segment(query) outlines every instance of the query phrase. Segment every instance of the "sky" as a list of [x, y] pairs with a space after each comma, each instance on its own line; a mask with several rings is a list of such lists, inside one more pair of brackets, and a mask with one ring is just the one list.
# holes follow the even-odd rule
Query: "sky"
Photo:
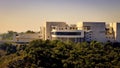
[[95, 21], [100, 22], [98, 21], [110, 23], [113, 22], [120, 22], [120, 0], [0, 0], [0, 33], [2, 33], [6, 32], [10, 30], [18, 32], [23, 32], [28, 30], [39, 31], [40, 26], [44, 26], [42, 25], [47, 21], [56, 21], [65, 22], [69, 24], [75, 24], [81, 21]]

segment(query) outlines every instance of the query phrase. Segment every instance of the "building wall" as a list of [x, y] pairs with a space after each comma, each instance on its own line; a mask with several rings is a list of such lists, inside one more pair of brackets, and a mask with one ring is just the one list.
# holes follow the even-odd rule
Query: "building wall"
[[40, 39], [39, 33], [29, 34], [25, 34], [27, 33], [23, 34], [16, 34], [18, 35], [15, 34], [13, 38], [13, 42], [22, 43], [24, 43], [32, 41], [36, 39]]
[[40, 27], [40, 39], [45, 40], [45, 27]]
[[[73, 29], [75, 30], [71, 29], [67, 29], [69, 30], [52, 30], [52, 40], [56, 40], [67, 41], [80, 42], [84, 41], [84, 31], [82, 30], [77, 30]], [[71, 28], [71, 27], [70, 26], [70, 28]], [[57, 34], [58, 33], [60, 34]]]
[[92, 39], [90, 40], [95, 40], [101, 42], [106, 42], [107, 41], [105, 33], [105, 29], [106, 27], [105, 22], [83, 22], [83, 30], [87, 31], [90, 30], [91, 34], [90, 32], [91, 36], [92, 37], [88, 36]]
[[92, 41], [92, 31], [85, 31], [84, 34], [84, 40], [88, 42]]
[[112, 27], [113, 28], [115, 40], [116, 40], [117, 34], [117, 23], [110, 23], [110, 27]]
[[50, 41], [52, 38], [51, 36], [52, 26], [62, 27], [66, 27], [68, 25], [64, 22], [46, 22], [45, 27], [45, 40], [49, 39]]
[[78, 22], [77, 24], [78, 30], [83, 30], [83, 22]]
[[117, 42], [120, 42], [120, 23], [117, 23], [117, 27], [116, 31], [117, 29], [116, 34], [116, 38]]
[[[115, 34], [116, 33], [116, 24], [113, 23], [109, 23], [109, 26], [108, 27], [106, 27], [106, 37], [107, 37], [107, 40], [111, 41], [111, 42], [115, 42], [115, 39], [117, 39], [115, 38], [116, 34]], [[113, 27], [115, 27], [113, 28]], [[115, 29], [114, 28], [115, 28]]]
[[[52, 40], [56, 40], [67, 41], [79, 42], [83, 42], [84, 40], [84, 31], [83, 30], [79, 30], [75, 29], [74, 30], [72, 29], [69, 29], [65, 30], [52, 30]], [[70, 26], [70, 28], [71, 28], [71, 27]], [[58, 33], [60, 34], [57, 34]]]
[[[57, 29], [61, 29], [61, 27], [64, 32], [66, 29], [72, 30], [76, 29], [74, 30], [81, 30], [85, 32], [84, 35], [84, 40], [87, 41], [92, 41], [93, 40], [101, 42], [105, 42], [109, 40], [113, 42], [115, 41], [120, 42], [120, 23], [112, 23], [108, 24], [110, 25], [110, 28], [107, 27], [105, 23], [106, 22], [80, 22], [76, 25], [73, 25], [69, 26], [64, 22], [46, 22], [44, 29], [41, 31], [43, 31], [42, 35], [44, 39], [45, 40], [49, 39], [50, 40], [58, 38], [59, 37], [56, 37], [52, 38], [52, 33], [51, 33], [53, 26], [57, 27]], [[67, 40], [64, 38], [59, 38], [59, 39], [63, 40]], [[67, 38], [70, 39], [74, 39], [72, 38], [71, 37], [73, 36], [69, 37]], [[109, 34], [106, 33], [107, 31], [108, 33]]]
[[116, 22], [117, 23], [112, 23], [109, 25], [113, 28], [114, 32], [115, 41], [118, 42], [120, 42], [120, 23]]

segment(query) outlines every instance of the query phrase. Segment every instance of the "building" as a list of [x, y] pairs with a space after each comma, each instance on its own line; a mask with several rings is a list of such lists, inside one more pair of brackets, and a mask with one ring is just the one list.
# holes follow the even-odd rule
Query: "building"
[[120, 23], [118, 22], [114, 23], [110, 23], [110, 26], [114, 35], [114, 41], [116, 42], [120, 42]]
[[40, 37], [42, 38], [39, 38], [45, 40], [45, 27], [41, 26], [40, 29]]
[[26, 33], [18, 34], [14, 35], [13, 40], [13, 42], [20, 44], [28, 43], [29, 42], [36, 39], [51, 40], [57, 40], [66, 41], [81, 42], [85, 41], [89, 42], [92, 41], [105, 42], [109, 41], [114, 42], [120, 42], [120, 23], [116, 22], [118, 23], [111, 23], [106, 25], [106, 23], [104, 22], [80, 22], [77, 24], [73, 24], [69, 25], [64, 22], [46, 22], [44, 26], [40, 27], [40, 33]]
[[107, 27], [106, 25], [106, 37], [108, 41], [115, 42], [115, 33], [113, 29], [112, 23], [110, 23], [110, 25], [109, 23]]
[[50, 40], [52, 39], [51, 33], [52, 29], [53, 26], [60, 27], [64, 27], [69, 26], [64, 22], [46, 22], [45, 25], [45, 33], [44, 31], [45, 36], [44, 39], [47, 40], [47, 39]]
[[40, 37], [41, 37], [39, 33], [21, 33], [19, 34], [14, 34], [13, 41], [14, 43], [21, 44], [26, 44], [30, 42], [31, 41], [38, 39], [40, 39]]
[[84, 40], [84, 31], [82, 30], [78, 30], [76, 26], [72, 26], [62, 27], [59, 28], [55, 26], [55, 28], [54, 26], [51, 32], [52, 40], [56, 40], [67, 41], [79, 42], [83, 42]]
[[84, 30], [85, 32], [85, 37], [84, 37], [86, 41], [92, 41], [93, 40], [101, 42], [106, 42], [107, 41], [105, 32], [106, 32], [105, 28], [106, 30], [106, 26], [105, 22], [83, 22], [81, 23], [80, 23], [76, 26], [80, 27], [78, 28]]
[[107, 24], [104, 22], [80, 22], [77, 24], [73, 24], [69, 25], [64, 22], [46, 22], [44, 27], [42, 27], [40, 32], [43, 40], [55, 40], [70, 41], [68, 40], [75, 42], [89, 41], [87, 42], [94, 41], [105, 42], [109, 41], [114, 42], [120, 42], [120, 23], [113, 23]]
[[56, 40], [54, 39], [61, 40], [71, 40], [75, 42], [88, 41], [90, 41], [95, 40], [101, 42], [105, 42], [107, 41], [105, 31], [106, 33], [105, 27], [106, 29], [106, 25], [105, 22], [82, 22], [76, 25], [76, 24], [69, 25], [64, 22], [46, 22], [45, 27], [45, 29], [44, 27], [45, 31], [43, 30], [41, 33], [45, 34], [43, 36], [45, 37], [42, 39], [48, 40], [46, 39], [52, 40]]
[[78, 42], [83, 41], [84, 37], [84, 31], [82, 30], [78, 30], [77, 26], [75, 25], [77, 24], [73, 24], [69, 25], [64, 22], [46, 22], [44, 27], [41, 27], [41, 31], [40, 32], [43, 37], [41, 38], [44, 40], [48, 40], [46, 39], [51, 40], [58, 40], [67, 41], [71, 41]]

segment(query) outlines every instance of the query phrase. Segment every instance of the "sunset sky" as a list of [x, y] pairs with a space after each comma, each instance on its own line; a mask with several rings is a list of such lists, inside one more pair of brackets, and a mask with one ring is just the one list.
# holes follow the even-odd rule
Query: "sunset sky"
[[39, 31], [39, 27], [43, 25], [45, 22], [46, 21], [61, 21], [65, 22], [69, 24], [74, 23], [74, 24], [80, 21], [101, 21], [109, 23], [114, 22], [120, 22], [120, 0], [0, 0], [0, 33], [7, 32], [9, 30], [11, 30], [19, 32], [27, 31], [28, 30]]

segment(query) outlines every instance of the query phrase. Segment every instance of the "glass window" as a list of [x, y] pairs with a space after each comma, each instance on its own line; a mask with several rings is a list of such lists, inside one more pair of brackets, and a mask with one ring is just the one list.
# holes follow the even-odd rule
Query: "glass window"
[[89, 26], [84, 26], [84, 30], [90, 30], [92, 28]]
[[81, 32], [52, 32], [53, 35], [81, 35]]

